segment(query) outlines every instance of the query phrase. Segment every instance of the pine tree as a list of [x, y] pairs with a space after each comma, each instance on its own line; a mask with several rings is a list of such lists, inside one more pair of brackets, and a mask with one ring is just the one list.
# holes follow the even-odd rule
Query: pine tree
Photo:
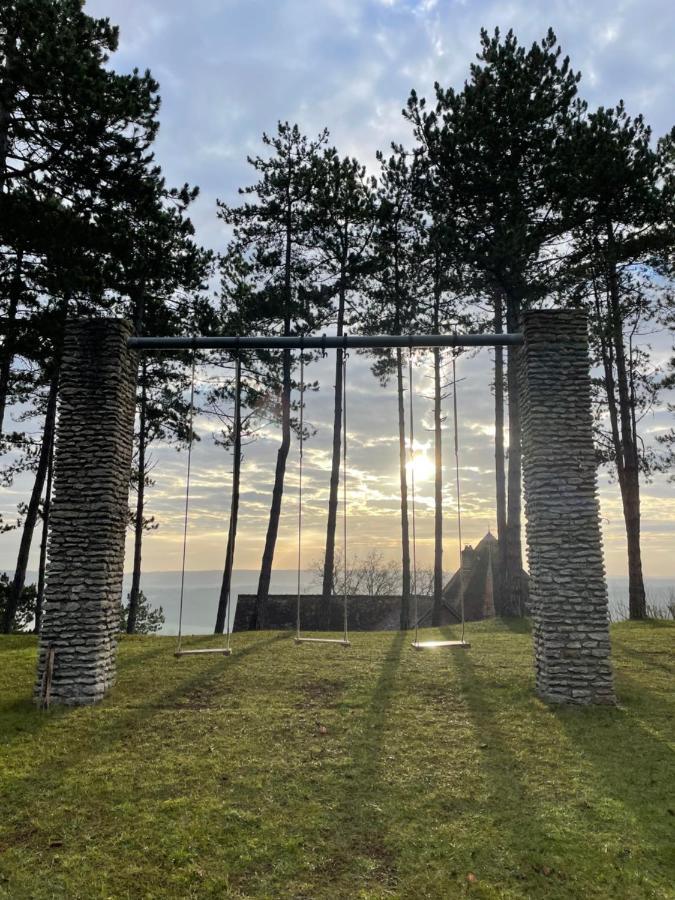
[[[55, 230], [42, 232], [40, 287], [47, 297], [44, 306], [33, 311], [30, 321], [33, 326], [31, 349], [26, 353], [38, 367], [35, 383], [41, 390], [33, 399], [32, 407], [24, 415], [43, 416], [43, 429], [38, 451], [34, 458], [34, 480], [24, 517], [16, 564], [5, 607], [2, 627], [6, 634], [11, 631], [24, 588], [29, 557], [35, 530], [39, 518], [40, 506], [53, 452], [61, 358], [65, 325], [69, 314], [70, 305], [77, 297], [80, 311], [91, 310], [86, 292], [90, 284], [90, 271], [88, 267], [88, 231], [82, 224], [75, 209], [56, 205], [50, 213], [50, 221]], [[49, 232], [53, 235], [49, 240], [45, 237]]]
[[609, 439], [599, 447], [603, 459], [615, 466], [621, 493], [628, 548], [629, 608], [631, 618], [645, 618], [646, 606], [640, 542], [640, 474], [649, 475], [655, 461], [649, 449], [642, 442], [639, 431], [641, 411], [652, 407], [658, 385], [644, 353], [632, 345], [632, 337], [641, 324], [657, 317], [659, 299], [672, 281], [653, 271], [653, 260], [664, 257], [672, 247], [674, 232], [668, 187], [673, 171], [672, 160], [651, 146], [651, 132], [641, 116], [630, 118], [622, 105], [589, 113], [581, 102], [562, 144], [564, 156], [557, 185], [560, 209], [570, 224], [572, 251], [568, 259], [572, 303], [583, 303], [589, 311], [592, 341], [604, 375], [600, 383], [602, 407], [609, 419]]
[[[137, 597], [135, 621], [133, 632], [140, 634], [152, 634], [160, 632], [165, 623], [165, 617], [162, 605], [153, 608], [142, 590]], [[127, 606], [120, 604], [119, 631], [129, 633], [128, 624], [128, 618], [130, 611], [130, 597], [127, 597]]]
[[[249, 157], [249, 162], [259, 176], [258, 182], [241, 190], [241, 195], [255, 197], [254, 202], [244, 202], [238, 207], [219, 202], [219, 217], [233, 229], [234, 239], [252, 266], [250, 276], [255, 284], [240, 312], [247, 329], [287, 336], [311, 331], [325, 314], [325, 299], [312, 285], [312, 267], [307, 250], [307, 209], [316, 159], [327, 138], [325, 130], [313, 141], [300, 133], [298, 126], [279, 122], [275, 136], [263, 135], [263, 143], [269, 150], [269, 156]], [[251, 627], [260, 629], [264, 624], [264, 610], [269, 591], [280, 516], [287, 460], [290, 447], [292, 420], [293, 363], [289, 350], [281, 353], [281, 394], [280, 398], [282, 438], [277, 457], [269, 519]]]
[[[17, 370], [12, 372], [12, 361], [18, 352], [42, 373], [58, 373], [63, 333], [68, 317], [107, 314], [130, 315], [141, 329], [149, 310], [164, 308], [174, 330], [181, 328], [181, 312], [168, 310], [177, 290], [196, 290], [208, 266], [208, 256], [192, 242], [193, 227], [183, 212], [197, 192], [188, 188], [168, 190], [150, 149], [157, 131], [158, 89], [150, 74], [119, 75], [107, 67], [107, 51], [116, 49], [118, 31], [105, 20], [96, 21], [82, 12], [82, 4], [73, 0], [41, 3], [19, 0], [3, 10], [1, 43], [6, 63], [0, 88], [0, 144], [3, 148], [0, 239], [9, 250], [13, 268], [8, 296], [8, 332], [2, 348], [0, 371], [3, 404], [10, 388], [17, 396]], [[16, 599], [25, 569], [51, 452], [45, 439], [27, 512], [9, 607]], [[165, 393], [160, 412], [171, 409]], [[9, 114], [2, 132], [2, 111]], [[139, 476], [144, 493], [145, 474]], [[182, 359], [176, 371], [184, 372]]]
[[[378, 333], [404, 334], [413, 330], [423, 285], [420, 262], [423, 223], [416, 192], [415, 160], [398, 145], [389, 158], [378, 152], [380, 167], [377, 194], [377, 220], [371, 244], [371, 275], [362, 308], [359, 312], [360, 326], [365, 332]], [[411, 573], [407, 470], [406, 417], [404, 398], [404, 375], [403, 352], [398, 348], [393, 352], [379, 352], [372, 371], [384, 386], [392, 376], [396, 377], [399, 456], [399, 475], [401, 516], [402, 596], [400, 626], [402, 630], [410, 628]]]
[[[30, 585], [23, 588], [19, 601], [16, 605], [12, 619], [12, 632], [23, 632], [34, 618], [36, 599], [36, 585]], [[7, 604], [11, 591], [11, 583], [6, 573], [2, 572], [0, 576], [0, 616], [5, 620]]]
[[[225, 383], [211, 389], [206, 400], [206, 411], [216, 416], [222, 425], [220, 433], [214, 436], [215, 443], [233, 452], [232, 475], [227, 543], [214, 629], [214, 634], [224, 633], [230, 602], [238, 526], [241, 477], [244, 446], [255, 440], [258, 429], [265, 423], [278, 423], [280, 419], [280, 406], [275, 400], [280, 393], [279, 368], [269, 354], [259, 354], [240, 350], [224, 358], [212, 357], [212, 363], [221, 370], [231, 369], [231, 376]], [[221, 277], [221, 300], [217, 328], [218, 332], [228, 335], [242, 335], [248, 324], [242, 319], [241, 310], [246, 310], [255, 289], [254, 269], [243, 255], [235, 241], [228, 248], [219, 261]]]
[[[454, 216], [449, 206], [453, 198], [439, 191], [435, 183], [432, 163], [428, 154], [416, 152], [415, 187], [420, 208], [423, 212], [425, 224], [419, 247], [419, 260], [424, 286], [419, 302], [417, 314], [418, 326], [421, 331], [440, 335], [460, 326], [467, 329], [469, 320], [463, 307], [462, 293], [465, 281]], [[443, 401], [446, 400], [441, 349], [436, 347], [433, 352], [434, 505], [434, 546], [432, 624], [437, 627], [441, 624], [443, 585], [443, 464], [442, 441]]]
[[[374, 226], [374, 180], [366, 177], [365, 169], [355, 158], [341, 158], [335, 148], [329, 148], [317, 159], [311, 181], [312, 187], [307, 210], [308, 246], [312, 255], [316, 257], [316, 276], [321, 282], [324, 297], [335, 303], [336, 334], [342, 337], [351, 301], [362, 285], [368, 268], [368, 250]], [[343, 349], [337, 348], [335, 360], [332, 451], [322, 594], [327, 616], [333, 592], [335, 544], [342, 437]]]
[[24, 283], [27, 272], [40, 265], [44, 245], [56, 236], [48, 230], [53, 207], [72, 214], [88, 208], [86, 222], [92, 236], [96, 229], [92, 211], [96, 200], [123, 185], [131, 169], [145, 164], [144, 154], [156, 134], [159, 103], [156, 84], [149, 74], [119, 75], [107, 67], [108, 54], [116, 49], [119, 32], [105, 19], [98, 20], [84, 14], [82, 0], [11, 0], [3, 5], [0, 17], [0, 245], [12, 248], [13, 258], [10, 289], [0, 300], [6, 304], [6, 332], [0, 355], [0, 433], [3, 425], [13, 359], [20, 346], [21, 335], [29, 331], [17, 318], [21, 299], [29, 294]]
[[[505, 302], [507, 331], [518, 331], [520, 310], [545, 294], [552, 281], [555, 246], [566, 227], [553, 208], [550, 179], [555, 168], [558, 139], [567, 121], [579, 78], [562, 57], [553, 31], [526, 51], [510, 30], [503, 40], [498, 29], [491, 37], [484, 29], [481, 33], [481, 51], [461, 92], [435, 84], [436, 104], [432, 111], [413, 91], [404, 114], [412, 121], [420, 145], [429, 156], [437, 189], [448, 196], [465, 267], [481, 273], [485, 294], [500, 292]], [[506, 584], [504, 613], [522, 614], [520, 418], [517, 384], [517, 351], [508, 348], [509, 457], [506, 539], [505, 544]]]
[[[198, 192], [185, 185], [180, 189], [168, 189], [156, 166], [139, 179], [139, 189], [128, 203], [113, 209], [104, 220], [114, 241], [109, 276], [120, 294], [123, 307], [134, 323], [136, 332], [165, 336], [206, 331], [202, 321], [211, 317], [209, 306], [197, 298], [211, 267], [211, 254], [198, 246], [193, 239], [194, 229], [186, 211]], [[188, 370], [184, 354], [165, 352], [161, 354], [143, 354], [140, 361], [137, 398], [138, 416], [132, 484], [136, 494], [135, 509], [130, 518], [134, 531], [134, 552], [127, 627], [129, 634], [134, 632], [141, 577], [143, 536], [148, 529], [156, 526], [154, 519], [145, 516], [146, 490], [151, 484], [149, 447], [155, 440], [185, 446], [190, 439], [188, 426]]]

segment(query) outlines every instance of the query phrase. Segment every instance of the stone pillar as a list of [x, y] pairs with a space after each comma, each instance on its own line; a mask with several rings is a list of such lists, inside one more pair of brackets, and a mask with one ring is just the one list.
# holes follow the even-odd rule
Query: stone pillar
[[610, 704], [615, 702], [610, 657], [607, 586], [605, 580], [592, 428], [589, 363], [586, 316], [578, 311], [533, 311], [523, 314], [524, 347], [521, 353], [520, 385], [525, 506], [537, 692], [548, 702], [583, 704]]
[[130, 324], [122, 320], [100, 319], [70, 323], [66, 331], [59, 392], [59, 414], [56, 436], [53, 497], [50, 520], [49, 552], [43, 626], [40, 639], [36, 700], [42, 698], [46, 668], [51, 671], [50, 702], [71, 705], [89, 704], [100, 700], [116, 678], [116, 638], [121, 597], [135, 405], [136, 357], [125, 346], [132, 330]]

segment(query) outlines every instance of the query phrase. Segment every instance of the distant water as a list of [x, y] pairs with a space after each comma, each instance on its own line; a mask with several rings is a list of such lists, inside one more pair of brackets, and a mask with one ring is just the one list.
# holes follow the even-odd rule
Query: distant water
[[[208, 634], [213, 632], [222, 577], [222, 571], [186, 571], [183, 608], [183, 634]], [[142, 576], [141, 588], [153, 606], [162, 606], [166, 619], [162, 633], [168, 635], [177, 634], [180, 602], [180, 572], [150, 572]], [[233, 573], [232, 583], [231, 626], [236, 610], [236, 599], [240, 593], [247, 594], [257, 592], [258, 570], [240, 570]], [[297, 590], [297, 570], [275, 570], [272, 575], [270, 593], [295, 594]], [[316, 576], [314, 572], [301, 572], [301, 592], [309, 593], [317, 589]], [[126, 575], [124, 581], [124, 597], [128, 593], [132, 576]]]
[[[213, 632], [222, 575], [221, 571], [186, 571], [185, 580], [183, 620], [183, 634], [209, 634]], [[166, 619], [162, 634], [177, 635], [178, 627], [180, 591], [180, 572], [149, 572], [142, 575], [141, 588], [154, 607], [162, 606]], [[665, 610], [675, 599], [675, 576], [668, 578], [645, 578], [645, 585], [648, 605]], [[608, 578], [609, 602], [611, 621], [620, 621], [628, 617], [628, 578]], [[233, 575], [232, 591], [234, 602], [230, 613], [233, 621], [236, 609], [236, 599], [239, 593], [255, 593], [257, 588], [258, 570], [238, 570]], [[271, 593], [294, 594], [297, 590], [297, 572], [293, 570], [275, 570], [272, 576]], [[320, 590], [316, 574], [305, 570], [301, 575], [301, 591], [306, 594]], [[131, 575], [124, 575], [124, 598], [129, 592]], [[36, 573], [27, 572], [27, 584], [36, 581]]]
[[[183, 619], [183, 632], [189, 634], [212, 634], [214, 624], [222, 574], [218, 571], [186, 571], [185, 582]], [[154, 606], [163, 606], [166, 621], [162, 634], [177, 634], [180, 590], [180, 572], [150, 572], [143, 575], [141, 586], [145, 594]], [[626, 578], [608, 578], [608, 587], [612, 622], [628, 618], [628, 582]], [[665, 609], [675, 593], [675, 577], [669, 578], [646, 578], [645, 585], [649, 604]], [[256, 593], [258, 574], [257, 570], [241, 570], [233, 574], [232, 594], [235, 599], [231, 614], [233, 619], [236, 606], [236, 597], [240, 593]], [[297, 573], [292, 570], [276, 570], [272, 575], [271, 593], [295, 593], [297, 589]], [[306, 593], [317, 591], [316, 574], [304, 571], [301, 575], [301, 590]], [[125, 597], [130, 585], [130, 576], [126, 576], [124, 585]]]

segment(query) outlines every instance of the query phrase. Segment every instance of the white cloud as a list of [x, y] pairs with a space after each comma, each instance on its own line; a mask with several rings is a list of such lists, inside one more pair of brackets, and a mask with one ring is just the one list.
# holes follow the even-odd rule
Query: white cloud
[[[612, 104], [623, 96], [631, 113], [642, 111], [659, 135], [672, 126], [672, 48], [675, 43], [675, 13], [667, 0], [529, 0], [461, 2], [454, 0], [210, 0], [88, 0], [89, 13], [109, 17], [121, 27], [121, 46], [111, 63], [120, 70], [149, 67], [160, 79], [163, 101], [157, 155], [170, 183], [192, 182], [202, 188], [193, 216], [201, 241], [220, 250], [226, 236], [214, 213], [216, 196], [233, 202], [238, 187], [252, 180], [245, 155], [259, 151], [262, 130], [272, 131], [278, 118], [296, 120], [310, 134], [327, 125], [337, 146], [373, 167], [376, 149], [387, 149], [391, 140], [409, 142], [410, 131], [400, 112], [412, 87], [430, 98], [434, 80], [460, 87], [477, 52], [480, 26], [514, 28], [524, 44], [539, 39], [552, 24], [574, 67], [583, 71], [582, 92], [592, 104]], [[367, 358], [350, 359], [349, 394], [351, 539], [358, 548], [376, 541], [394, 557], [398, 553], [398, 444], [394, 387], [381, 388], [370, 373]], [[464, 418], [460, 430], [466, 539], [475, 542], [495, 520], [494, 505], [490, 354], [483, 352], [459, 362], [464, 376], [460, 405]], [[206, 437], [196, 448], [190, 567], [220, 568], [226, 535], [231, 458]], [[308, 398], [307, 418], [320, 428], [306, 449], [308, 559], [319, 554], [324, 534], [330, 451], [332, 360], [315, 364], [323, 391]], [[247, 448], [243, 470], [242, 524], [239, 564], [256, 567], [261, 553], [278, 439], [276, 428], [266, 428], [258, 442]], [[179, 550], [185, 458], [159, 447], [149, 511], [160, 519], [161, 529], [147, 538], [145, 554], [147, 569], [169, 568], [167, 556]], [[646, 572], [672, 573], [673, 488], [658, 480], [644, 496]], [[616, 487], [602, 478], [602, 501], [610, 572], [620, 575], [626, 554]], [[289, 460], [288, 491], [280, 535], [278, 565], [293, 565], [297, 450], [294, 445]], [[455, 553], [451, 436], [445, 432], [447, 554]], [[420, 492], [420, 529], [423, 562], [430, 551], [430, 500], [427, 484]], [[16, 534], [4, 537], [0, 549], [5, 566], [14, 563]], [[29, 486], [25, 478], [2, 497], [10, 509]], [[418, 435], [430, 421], [429, 402], [417, 399]], [[664, 427], [659, 417], [652, 430]]]

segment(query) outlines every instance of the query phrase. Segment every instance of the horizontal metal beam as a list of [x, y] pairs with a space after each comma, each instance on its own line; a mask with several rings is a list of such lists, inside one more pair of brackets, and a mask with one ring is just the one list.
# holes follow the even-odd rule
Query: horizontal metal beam
[[523, 344], [523, 335], [519, 333], [498, 334], [461, 334], [437, 335], [433, 334], [393, 335], [346, 335], [241, 336], [154, 337], [150, 336], [128, 338], [128, 347], [136, 349], [178, 349], [275, 350], [304, 350], [408, 348], [506, 346]]

